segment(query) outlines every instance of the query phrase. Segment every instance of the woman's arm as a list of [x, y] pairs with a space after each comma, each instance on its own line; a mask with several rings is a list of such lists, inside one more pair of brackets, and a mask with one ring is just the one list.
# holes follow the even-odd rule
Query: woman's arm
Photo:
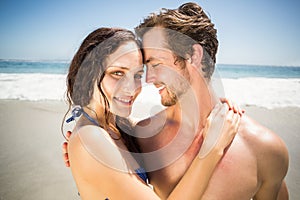
[[[81, 195], [82, 199], [103, 199], [107, 198], [116, 199], [160, 199], [155, 193], [134, 174], [129, 174], [123, 156], [117, 148], [108, 148], [109, 145], [102, 141], [107, 141], [107, 138], [95, 131], [85, 130], [83, 135], [90, 138], [95, 144], [96, 149], [92, 150], [84, 146], [82, 142], [83, 138], [75, 137], [69, 140], [69, 156], [72, 172], [78, 188]], [[171, 193], [167, 199], [201, 199], [205, 191], [209, 181], [217, 164], [223, 155], [225, 149], [232, 141], [236, 133], [240, 118], [239, 114], [235, 114], [226, 107], [224, 105], [216, 111], [216, 109], [212, 113], [204, 130], [205, 140], [209, 139], [209, 135], [215, 135], [215, 132], [220, 133], [215, 144], [211, 147], [209, 152], [204, 157], [197, 156], [181, 180]], [[108, 162], [101, 162], [101, 159], [112, 159], [111, 162], [116, 162], [120, 167], [106, 165]]]
[[225, 151], [231, 143], [236, 134], [238, 130], [240, 119], [240, 114], [228, 109], [227, 105], [223, 103], [223, 105], [214, 109], [209, 117], [205, 128], [204, 129], [203, 135], [205, 135], [205, 139], [198, 155], [193, 161], [189, 168], [181, 180], [177, 185], [168, 198], [169, 199], [187, 199], [191, 200], [196, 199], [198, 200], [201, 199], [208, 185], [210, 179], [213, 174], [215, 168], [222, 157]]

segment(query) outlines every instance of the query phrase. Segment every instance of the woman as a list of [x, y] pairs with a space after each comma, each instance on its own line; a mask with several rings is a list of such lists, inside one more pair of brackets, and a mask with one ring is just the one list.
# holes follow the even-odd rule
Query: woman
[[[79, 117], [68, 144], [68, 151], [70, 164], [73, 176], [82, 199], [160, 199], [148, 183], [146, 174], [143, 170], [141, 161], [133, 156], [130, 152], [140, 152], [135, 140], [125, 133], [131, 130], [126, 118], [131, 112], [132, 105], [141, 90], [141, 79], [143, 72], [142, 54], [139, 49], [139, 45], [135, 38], [134, 34], [127, 30], [108, 28], [100, 28], [91, 33], [83, 42], [71, 63], [67, 79], [67, 92], [70, 105], [78, 105], [72, 110], [73, 116], [67, 122]], [[232, 140], [237, 131], [239, 120], [239, 114], [234, 114], [231, 121], [226, 121], [220, 133], [222, 137], [206, 157], [197, 156], [180, 182], [170, 194], [168, 199], [179, 199], [187, 195], [200, 199], [215, 168], [222, 155], [224, 150]], [[224, 106], [220, 106], [213, 111], [212, 118], [219, 116], [228, 115], [227, 111], [221, 115], [221, 111], [228, 109]], [[214, 126], [213, 122], [208, 124], [204, 131], [203, 135], [209, 135]], [[195, 188], [195, 190], [185, 190], [188, 188]], [[125, 132], [121, 127], [127, 127]]]

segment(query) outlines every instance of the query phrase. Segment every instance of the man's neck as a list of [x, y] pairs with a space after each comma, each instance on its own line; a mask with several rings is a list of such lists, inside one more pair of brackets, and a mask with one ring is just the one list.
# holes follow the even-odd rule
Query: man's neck
[[184, 124], [186, 128], [189, 127], [189, 130], [195, 133], [200, 133], [205, 126], [207, 118], [215, 105], [219, 100], [215, 95], [211, 87], [205, 82], [201, 81], [199, 78], [196, 84], [191, 84], [191, 87], [183, 94], [175, 105], [168, 107], [164, 110], [164, 114], [160, 113], [159, 116], [164, 118], [164, 122], [168, 124], [176, 124], [180, 125]]
[[180, 99], [174, 106], [169, 107], [166, 109], [167, 113], [167, 121], [174, 121], [180, 123], [187, 123], [197, 131], [201, 131], [205, 126], [206, 120], [213, 108], [218, 101], [218, 99], [215, 95], [212, 89], [208, 85], [204, 90], [200, 85], [189, 89]]

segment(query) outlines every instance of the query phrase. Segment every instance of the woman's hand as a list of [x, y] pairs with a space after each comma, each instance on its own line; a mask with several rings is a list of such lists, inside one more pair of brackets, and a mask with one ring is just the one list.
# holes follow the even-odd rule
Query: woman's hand
[[220, 98], [221, 103], [224, 103], [222, 104], [226, 103], [228, 105], [229, 109], [229, 110], [233, 110], [235, 114], [236, 113], [239, 113], [241, 117], [245, 112], [245, 110], [240, 108], [237, 104], [233, 102], [229, 99], [225, 98]]
[[227, 103], [223, 104], [217, 104], [207, 119], [205, 127], [203, 131], [203, 135], [204, 141], [202, 145], [199, 154], [199, 158], [203, 158], [209, 154], [212, 150], [217, 151], [218, 154], [223, 155], [226, 148], [230, 145], [238, 131], [239, 126], [241, 117], [239, 112], [234, 112], [234, 109], [229, 109], [228, 104]]
[[[67, 167], [70, 167], [69, 159], [68, 154], [68, 141], [65, 141], [64, 143], [63, 141], [62, 148], [63, 155], [63, 159], [65, 163], [66, 168]], [[70, 137], [72, 133], [71, 131], [67, 131], [66, 135], [66, 139], [68, 140]]]

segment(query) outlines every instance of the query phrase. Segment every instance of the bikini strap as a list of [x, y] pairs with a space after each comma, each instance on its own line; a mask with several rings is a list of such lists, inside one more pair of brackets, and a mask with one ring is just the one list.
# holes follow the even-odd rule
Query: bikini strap
[[98, 126], [100, 126], [98, 122], [87, 114], [83, 109], [81, 106], [74, 106], [74, 109], [73, 107], [71, 114], [72, 112], [72, 116], [66, 120], [66, 123], [69, 123], [75, 120], [75, 118], [79, 117], [83, 114], [87, 119], [95, 125]]
[[140, 178], [146, 183], [148, 183], [148, 178], [146, 172], [144, 168], [141, 167], [135, 170], [135, 171]]

